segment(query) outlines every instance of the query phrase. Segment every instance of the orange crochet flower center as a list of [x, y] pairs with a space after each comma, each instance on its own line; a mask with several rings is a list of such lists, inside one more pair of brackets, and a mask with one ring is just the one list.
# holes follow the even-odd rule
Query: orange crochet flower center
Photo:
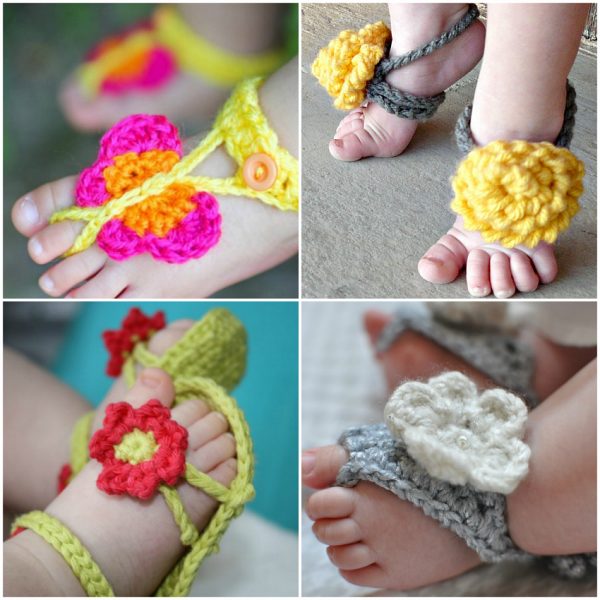
[[[122, 62], [108, 73], [107, 76], [114, 79], [127, 79], [135, 76], [142, 72], [147, 65], [149, 58], [149, 48], [145, 48], [123, 57]], [[124, 42], [121, 38], [115, 37], [106, 40], [99, 45], [98, 52], [98, 56], [101, 56]]]
[[[141, 236], [150, 233], [162, 238], [173, 228], [178, 225], [184, 217], [196, 207], [191, 198], [196, 192], [192, 185], [175, 183], [157, 196], [152, 196], [139, 203], [124, 210], [120, 217], [124, 224]], [[114, 157], [114, 164], [103, 171], [107, 191], [112, 198], [119, 198], [131, 189], [139, 186], [146, 180], [159, 172], [167, 173], [180, 159], [175, 151], [150, 150], [139, 154], [132, 152]]]

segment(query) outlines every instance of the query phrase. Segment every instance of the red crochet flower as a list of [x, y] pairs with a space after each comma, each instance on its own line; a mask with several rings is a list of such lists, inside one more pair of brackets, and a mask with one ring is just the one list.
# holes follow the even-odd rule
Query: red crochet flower
[[147, 340], [156, 332], [165, 327], [165, 314], [161, 311], [156, 312], [152, 317], [148, 317], [138, 308], [132, 308], [122, 323], [121, 329], [105, 331], [102, 336], [106, 347], [110, 354], [109, 360], [106, 371], [109, 376], [118, 377], [121, 373], [123, 365], [138, 342]]
[[103, 469], [97, 480], [97, 487], [109, 494], [127, 494], [142, 499], [149, 499], [162, 482], [174, 486], [186, 468], [185, 455], [188, 443], [187, 430], [170, 418], [170, 411], [157, 400], [151, 400], [136, 410], [126, 402], [111, 403], [107, 408], [102, 428], [93, 435], [89, 446], [90, 456], [103, 464]]
[[64, 464], [61, 469], [59, 474], [58, 481], [58, 492], [59, 494], [66, 488], [69, 483], [70, 479], [72, 475], [72, 467], [68, 464]]

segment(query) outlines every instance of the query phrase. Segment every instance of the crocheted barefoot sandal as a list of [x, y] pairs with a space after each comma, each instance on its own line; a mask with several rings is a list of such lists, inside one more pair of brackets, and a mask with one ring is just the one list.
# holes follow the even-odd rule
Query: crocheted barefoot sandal
[[565, 230], [579, 210], [578, 198], [583, 194], [584, 165], [569, 149], [575, 121], [576, 105], [576, 92], [567, 80], [566, 104], [562, 128], [555, 142], [495, 141], [477, 148], [471, 133], [470, 124], [472, 105], [467, 106], [457, 123], [456, 130], [457, 145], [467, 156], [460, 164], [452, 181], [455, 197], [451, 204], [452, 210], [463, 218], [466, 229], [480, 232], [486, 242], [497, 242], [509, 249], [519, 244], [533, 248], [541, 242], [554, 243], [559, 233]]
[[417, 120], [423, 120], [431, 118], [445, 99], [445, 93], [422, 97], [403, 92], [389, 85], [385, 79], [391, 71], [398, 69], [432, 53], [452, 41], [467, 29], [480, 16], [476, 4], [470, 4], [467, 12], [458, 22], [447, 31], [427, 43], [412, 51], [397, 57], [390, 57], [391, 30], [382, 22], [368, 25], [358, 31], [348, 30], [342, 32], [324, 48], [320, 51], [312, 66], [312, 72], [330, 96], [334, 98], [334, 107], [343, 110], [350, 110], [358, 107], [365, 101], [378, 103], [388, 112], [402, 118]]
[[[248, 427], [243, 414], [228, 393], [240, 380], [245, 369], [246, 335], [242, 324], [224, 308], [210, 311], [159, 358], [147, 349], [147, 342], [156, 331], [164, 327], [164, 315], [160, 312], [149, 318], [134, 308], [125, 319], [119, 331], [106, 331], [103, 337], [111, 356], [106, 371], [114, 377], [122, 373], [128, 386], [132, 386], [136, 379], [135, 366], [162, 368], [172, 377], [175, 390], [174, 406], [191, 399], [200, 399], [225, 416], [236, 442], [237, 475], [227, 488], [185, 461], [188, 431], [170, 418], [171, 411], [155, 399], [136, 409], [124, 401], [107, 406], [103, 427], [90, 438], [90, 427], [94, 413], [84, 416], [75, 427], [71, 442], [71, 463], [60, 470], [58, 487], [60, 493], [92, 457], [104, 465], [96, 483], [99, 489], [109, 494], [126, 494], [144, 500], [162, 494], [181, 533], [180, 538], [187, 551], [163, 581], [155, 596], [182, 596], [187, 594], [199, 567], [205, 557], [217, 551], [219, 542], [231, 520], [241, 514], [244, 504], [254, 497], [253, 479], [254, 461]], [[59, 520], [39, 511], [18, 518], [13, 525], [13, 533], [28, 527], [46, 540], [64, 557], [87, 594], [91, 596], [114, 596], [112, 588], [91, 556], [78, 539]], [[200, 489], [220, 503], [209, 524], [200, 533], [191, 521], [174, 486], [183, 480]]]
[[[182, 263], [202, 256], [219, 241], [221, 233], [221, 217], [217, 200], [212, 193], [254, 198], [281, 210], [297, 211], [299, 202], [298, 163], [292, 155], [278, 144], [278, 138], [259, 105], [258, 90], [262, 82], [261, 78], [253, 78], [240, 83], [223, 107], [210, 132], [195, 149], [184, 157], [177, 129], [163, 116], [142, 114], [130, 116], [119, 122], [102, 137], [97, 161], [80, 174], [75, 191], [75, 206], [56, 212], [49, 222], [82, 221], [86, 224], [65, 256], [81, 252], [96, 242], [112, 259], [120, 261], [141, 253], [149, 253], [154, 259], [170, 263]], [[222, 145], [238, 166], [234, 176], [220, 179], [190, 174], [205, 158]]]
[[[455, 533], [486, 562], [530, 559], [534, 556], [518, 548], [511, 539], [506, 522], [506, 497], [527, 474], [530, 450], [522, 440], [527, 416], [526, 406], [518, 397], [502, 389], [488, 390], [480, 394], [473, 382], [459, 372], [449, 372], [433, 378], [426, 383], [410, 382], [401, 385], [393, 394], [385, 409], [385, 424], [357, 427], [347, 430], [338, 441], [348, 451], [349, 459], [338, 474], [336, 485], [353, 486], [363, 480], [373, 483], [422, 509], [424, 513]], [[582, 577], [596, 562], [596, 553], [540, 558], [553, 570], [564, 577]]]
[[158, 8], [150, 19], [120, 34], [105, 39], [90, 51], [83, 65], [78, 69], [76, 76], [84, 93], [92, 98], [99, 94], [118, 95], [132, 91], [153, 92], [162, 88], [181, 70], [195, 74], [208, 83], [218, 87], [231, 87], [245, 78], [266, 75], [274, 71], [285, 62], [289, 54], [284, 48], [253, 56], [236, 54], [220, 48], [198, 35], [186, 22], [173, 7], [164, 6]]
[[469, 312], [465, 315], [445, 315], [440, 311], [433, 312], [428, 309], [407, 305], [400, 308], [382, 331], [376, 343], [376, 352], [382, 353], [388, 350], [405, 331], [414, 331], [424, 336], [464, 360], [504, 389], [510, 390], [525, 400], [530, 409], [537, 405], [537, 396], [532, 386], [532, 379], [534, 367], [534, 356], [531, 349], [509, 332], [503, 329], [500, 324], [475, 322], [469, 321]]

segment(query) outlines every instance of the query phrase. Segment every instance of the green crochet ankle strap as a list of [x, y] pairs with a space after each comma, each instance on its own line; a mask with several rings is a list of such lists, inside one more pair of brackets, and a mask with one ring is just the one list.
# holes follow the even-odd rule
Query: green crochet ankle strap
[[30, 529], [40, 536], [54, 548], [65, 560], [80, 583], [86, 594], [93, 597], [111, 597], [115, 596], [114, 592], [99, 567], [94, 561], [90, 554], [73, 533], [57, 519], [41, 511], [34, 511], [19, 517], [15, 520], [11, 529], [11, 535], [15, 535], [19, 529]]

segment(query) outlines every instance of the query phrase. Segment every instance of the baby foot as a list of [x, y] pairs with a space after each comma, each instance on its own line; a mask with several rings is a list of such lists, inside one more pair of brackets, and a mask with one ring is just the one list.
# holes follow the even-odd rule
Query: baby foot
[[[67, 177], [42, 186], [18, 200], [12, 209], [12, 218], [15, 228], [29, 239], [28, 251], [34, 263], [45, 264], [60, 259], [41, 276], [39, 283], [42, 290], [51, 297], [102, 298], [167, 297], [190, 298], [206, 297], [225, 287], [275, 266], [296, 253], [298, 228], [296, 214], [275, 209], [258, 201], [239, 197], [218, 197], [222, 220], [223, 234], [219, 243], [200, 259], [180, 264], [172, 264], [156, 261], [147, 254], [139, 254], [124, 261], [116, 261], [110, 258], [95, 244], [82, 252], [63, 259], [60, 258], [71, 246], [83, 227], [83, 223], [67, 221], [49, 225], [52, 214], [73, 204], [76, 177]], [[193, 174], [215, 177], [227, 177], [233, 174], [231, 160], [224, 150], [218, 149], [201, 164]], [[186, 144], [191, 150], [199, 140], [194, 138]]]
[[[148, 596], [157, 589], [163, 579], [184, 551], [179, 538], [180, 533], [162, 496], [158, 494], [145, 502], [126, 496], [110, 496], [97, 488], [95, 481], [103, 468], [93, 459], [47, 508], [46, 512], [61, 521], [77, 536], [93, 557], [118, 596]], [[199, 400], [190, 400], [172, 409], [172, 418], [188, 430], [188, 447], [186, 461], [225, 486], [229, 485], [236, 475], [235, 440], [227, 431], [228, 423], [220, 413], [212, 412], [205, 403]], [[36, 550], [36, 556], [61, 585], [61, 593], [67, 596], [81, 596], [84, 592], [62, 557], [34, 533], [26, 530], [12, 539], [10, 543]], [[174, 398], [174, 388], [169, 376], [158, 369], [149, 369], [142, 372], [135, 385], [125, 396], [120, 398], [136, 408], [155, 398], [166, 406], [171, 406]], [[207, 525], [217, 506], [213, 499], [186, 483], [179, 483], [177, 487], [185, 509], [193, 522], [200, 530]]]
[[[329, 147], [330, 152], [337, 160], [354, 161], [367, 157], [392, 157], [401, 154], [406, 148], [414, 135], [418, 125], [417, 121], [400, 118], [389, 113], [378, 104], [370, 103], [352, 111], [343, 118]], [[427, 96], [439, 94], [466, 74], [479, 62], [483, 52], [485, 29], [481, 22], [475, 21], [464, 33], [447, 45], [405, 67], [391, 72], [386, 79], [389, 84], [398, 89], [419, 96]], [[392, 16], [392, 29], [393, 39], [390, 51], [392, 57], [401, 55], [428, 41], [453, 25], [465, 14], [466, 6], [435, 26], [435, 30], [423, 32], [416, 38], [414, 32], [396, 32], [396, 25]]]
[[[421, 334], [410, 330], [402, 333], [388, 349], [383, 352], [376, 352], [376, 359], [380, 364], [386, 380], [387, 388], [390, 393], [403, 381], [410, 380], [425, 380], [444, 371], [458, 371], [465, 374], [474, 381], [479, 388], [484, 389], [494, 387], [494, 383], [471, 365]], [[368, 311], [364, 316], [364, 326], [375, 352], [376, 343], [381, 333], [393, 317], [376, 311]]]
[[472, 296], [483, 297], [492, 293], [499, 298], [509, 298], [517, 292], [534, 292], [540, 283], [551, 283], [556, 277], [558, 269], [553, 246], [543, 242], [534, 248], [519, 246], [511, 249], [505, 248], [497, 243], [486, 243], [478, 232], [466, 231], [461, 217], [457, 217], [453, 226], [440, 240], [427, 251], [418, 263], [419, 274], [427, 281], [438, 284], [453, 282], [465, 265], [468, 291]]
[[361, 482], [353, 488], [327, 487], [334, 484], [337, 474], [347, 459], [346, 451], [338, 445], [304, 451], [302, 459], [303, 484], [319, 490], [309, 498], [306, 508], [307, 515], [314, 521], [313, 530], [318, 540], [328, 546], [328, 557], [347, 581], [356, 585], [399, 590], [412, 589], [454, 577], [480, 564], [479, 557], [457, 536], [408, 502], [402, 501], [390, 492], [368, 482]]

